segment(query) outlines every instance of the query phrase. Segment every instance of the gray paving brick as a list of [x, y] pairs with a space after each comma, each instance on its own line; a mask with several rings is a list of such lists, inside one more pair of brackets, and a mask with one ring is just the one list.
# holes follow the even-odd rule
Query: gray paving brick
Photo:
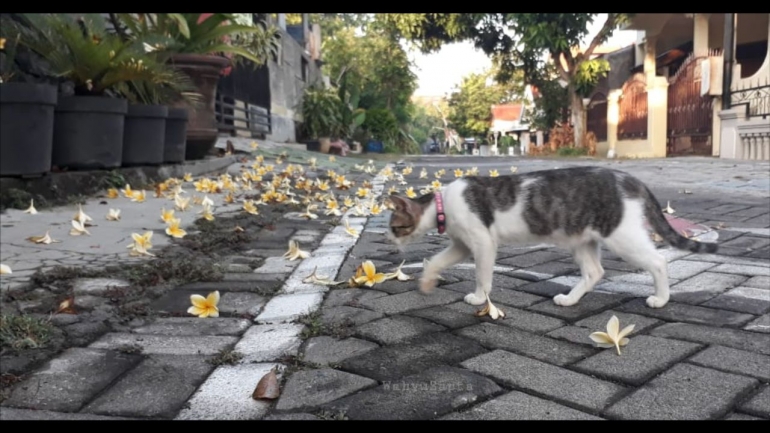
[[745, 253], [745, 257], [757, 258], [759, 259], [770, 260], [770, 247], [766, 247], [757, 250], [753, 250], [746, 254]]
[[748, 314], [690, 305], [670, 302], [663, 308], [657, 309], [647, 307], [644, 299], [636, 299], [617, 308], [621, 311], [653, 317], [670, 322], [677, 321], [699, 324], [708, 324], [712, 326], [741, 326], [752, 320], [754, 316]]
[[286, 413], [282, 414], [271, 415], [264, 418], [266, 420], [277, 421], [281, 420], [290, 421], [301, 421], [305, 420], [312, 421], [316, 421], [320, 419], [316, 416], [308, 413]]
[[720, 346], [712, 346], [690, 358], [689, 361], [698, 365], [724, 371], [751, 376], [766, 381], [770, 381], [770, 356], [763, 355], [751, 352]]
[[434, 419], [502, 391], [500, 387], [490, 380], [463, 369], [448, 367], [438, 367], [392, 382], [387, 382], [380, 386], [336, 401], [327, 405], [327, 410], [345, 413], [348, 419], [355, 420], [413, 420]]
[[601, 418], [561, 405], [557, 403], [536, 397], [518, 391], [514, 391], [473, 407], [468, 410], [443, 417], [442, 420], [566, 420], [601, 420]]
[[599, 312], [619, 305], [624, 301], [628, 299], [628, 296], [596, 292], [592, 292], [587, 294], [575, 305], [567, 307], [557, 305], [551, 300], [540, 303], [532, 306], [529, 310], [539, 312], [566, 320], [571, 321], [578, 320], [590, 316]]
[[627, 313], [613, 310], [609, 310], [579, 321], [574, 325], [587, 328], [593, 331], [599, 331], [606, 332], [607, 324], [613, 315], [617, 317], [621, 325], [621, 328], [631, 324], [635, 325], [633, 332], [635, 334], [640, 334], [650, 328], [658, 325], [662, 322], [657, 319], [635, 314]]
[[744, 421], [757, 420], [762, 420], [764, 419], [760, 418], [749, 415], [738, 413], [732, 413], [723, 419], [728, 420]]
[[133, 333], [144, 334], [186, 336], [216, 335], [233, 336], [242, 335], [251, 324], [249, 320], [233, 318], [215, 318], [204, 320], [196, 317], [186, 318], [160, 318], [150, 324], [133, 329]]
[[614, 418], [648, 420], [691, 420], [718, 419], [728, 412], [735, 399], [756, 385], [757, 380], [688, 364], [678, 364], [628, 396], [622, 399], [607, 410], [606, 414]]
[[676, 363], [699, 350], [702, 346], [698, 344], [643, 335], [637, 335], [629, 334], [630, 341], [627, 346], [622, 348], [620, 357], [614, 348], [606, 349], [595, 355], [574, 365], [575, 369], [595, 376], [634, 385], [641, 385], [652, 377]]
[[759, 289], [750, 287], [737, 287], [702, 304], [704, 307], [717, 308], [757, 315], [761, 315], [770, 311], [770, 290]]
[[311, 338], [305, 342], [302, 350], [303, 356], [303, 361], [318, 365], [326, 366], [340, 363], [346, 359], [366, 353], [379, 347], [378, 345], [374, 343], [353, 338], [349, 338], [342, 340], [338, 340], [334, 338], [325, 336], [320, 336]]
[[737, 286], [746, 281], [746, 277], [738, 275], [709, 272], [704, 272], [682, 281], [675, 285], [671, 286], [670, 290], [672, 295], [680, 293], [707, 291], [719, 293]]
[[461, 365], [470, 370], [492, 378], [503, 383], [523, 390], [529, 393], [595, 413], [599, 412], [611, 402], [624, 388], [618, 385], [575, 372], [501, 350], [497, 350], [465, 361]]
[[452, 365], [487, 351], [480, 344], [472, 340], [447, 333], [434, 333], [420, 336], [400, 344], [376, 349], [355, 357], [347, 359], [341, 363], [341, 367], [347, 371], [375, 379], [379, 381], [394, 380], [409, 375], [418, 373], [439, 365]]
[[762, 289], [770, 290], [770, 277], [766, 276], [758, 276], [750, 278], [748, 281], [743, 282], [741, 285], [747, 287], [752, 287]]
[[748, 331], [756, 332], [761, 333], [770, 334], [770, 314], [766, 314], [759, 317], [745, 326], [744, 329]]
[[241, 292], [226, 292], [221, 295], [219, 310], [221, 315], [249, 315], [253, 317], [257, 317], [267, 301], [265, 297], [255, 293]]
[[770, 385], [764, 385], [759, 393], [758, 393], [739, 406], [740, 410], [749, 414], [765, 418], [770, 418]]
[[[562, 327], [565, 323], [561, 320], [544, 315], [528, 311], [500, 305], [496, 306], [506, 313], [504, 319], [493, 320], [488, 316], [484, 316], [478, 319], [482, 322], [495, 323], [535, 333], [544, 333]], [[476, 312], [483, 307], [477, 306], [472, 306], [464, 302], [459, 302], [446, 306], [449, 308], [465, 314], [469, 316], [475, 316]]]
[[454, 291], [438, 288], [429, 294], [423, 294], [422, 292], [414, 291], [372, 299], [361, 302], [364, 307], [389, 315], [398, 314], [412, 310], [447, 304], [457, 301], [463, 298], [462, 294]]
[[520, 267], [528, 267], [538, 265], [544, 263], [562, 259], [569, 257], [569, 255], [567, 254], [549, 251], [537, 251], [527, 254], [519, 255], [511, 258], [499, 260], [498, 263], [509, 266]]
[[757, 237], [747, 235], [722, 243], [720, 246], [730, 247], [742, 249], [750, 251], [753, 250], [757, 250], [761, 249], [770, 245], [770, 239], [761, 237]]
[[713, 272], [717, 272], [749, 276], [770, 276], [770, 266], [755, 266], [731, 264], [722, 264], [710, 269]]
[[369, 289], [348, 288], [346, 289], [336, 289], [329, 291], [323, 305], [326, 308], [342, 306], [346, 306], [359, 307], [361, 302], [368, 300], [375, 299], [388, 295], [387, 293]]
[[5, 421], [70, 421], [93, 420], [98, 421], [127, 420], [131, 418], [115, 417], [110, 417], [85, 413], [75, 413], [55, 412], [43, 410], [21, 409], [6, 407], [0, 407], [0, 420]]
[[406, 316], [395, 316], [391, 317], [386, 317], [357, 327], [356, 334], [361, 337], [375, 341], [382, 344], [393, 344], [416, 336], [422, 334], [441, 331], [447, 328], [419, 318]]
[[565, 365], [579, 360], [596, 352], [587, 347], [530, 333], [516, 329], [489, 323], [483, 323], [459, 330], [457, 334], [477, 341], [487, 347], [507, 350], [527, 356], [556, 365]]
[[9, 398], [2, 405], [13, 407], [55, 411], [76, 412], [88, 401], [110, 384], [115, 379], [141, 361], [141, 357], [137, 355], [83, 348], [70, 348], [57, 357], [45, 363], [41, 368], [15, 387]]
[[560, 284], [556, 284], [548, 281], [541, 281], [529, 284], [518, 287], [517, 290], [540, 296], [552, 298], [557, 295], [567, 293], [571, 290], [571, 288]]
[[212, 355], [235, 344], [239, 338], [230, 336], [178, 336], [143, 334], [115, 333], [108, 333], [90, 345], [89, 348], [115, 350], [125, 346], [139, 346], [144, 354], [173, 355]]
[[546, 334], [547, 337], [563, 340], [590, 347], [594, 347], [594, 343], [590, 339], [589, 335], [594, 331], [586, 328], [575, 326], [564, 326], [564, 327], [557, 329]]
[[579, 267], [573, 263], [567, 263], [560, 261], [554, 261], [552, 262], [544, 263], [526, 268], [527, 271], [558, 276], [575, 274], [579, 273]]
[[208, 363], [204, 357], [196, 356], [150, 356], [87, 406], [82, 411], [103, 415], [134, 417], [144, 417], [172, 419], [196, 389], [205, 379], [214, 367]]
[[668, 338], [672, 338], [699, 343], [721, 345], [738, 349], [759, 353], [766, 355], [770, 355], [770, 335], [725, 328], [717, 328], [708, 326], [683, 323], [673, 323], [663, 325], [651, 331], [652, 335]]
[[482, 320], [466, 312], [462, 312], [451, 308], [452, 304], [451, 305], [428, 308], [409, 312], [406, 315], [422, 318], [446, 327], [452, 329], [460, 328], [478, 323]]
[[321, 318], [321, 322], [326, 325], [332, 325], [348, 323], [356, 325], [362, 325], [385, 316], [381, 313], [372, 311], [361, 308], [346, 306], [338, 306], [340, 307], [324, 308], [322, 309]]
[[[211, 291], [218, 290], [221, 292], [252, 292], [256, 293], [269, 292], [273, 292], [279, 289], [287, 276], [282, 274], [281, 275], [267, 274], [247, 274], [253, 278], [262, 278], [262, 280], [246, 281], [233, 281], [203, 282], [191, 283], [176, 287], [175, 291], [196, 292], [206, 292], [202, 295]], [[189, 301], [189, 294], [193, 294], [188, 292], [187, 298]]]
[[305, 370], [296, 372], [290, 376], [285, 385], [275, 408], [277, 411], [310, 410], [351, 394], [376, 385], [377, 381], [352, 374], [329, 369], [316, 369], [314, 370]]

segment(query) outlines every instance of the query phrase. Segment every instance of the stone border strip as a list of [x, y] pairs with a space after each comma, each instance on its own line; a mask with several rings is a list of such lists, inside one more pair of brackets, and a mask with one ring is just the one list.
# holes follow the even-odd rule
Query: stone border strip
[[[191, 397], [175, 419], [180, 420], [251, 420], [264, 418], [272, 403], [252, 399], [252, 394], [259, 380], [273, 368], [280, 365], [277, 361], [288, 355], [297, 355], [301, 341], [299, 336], [304, 326], [291, 323], [303, 315], [312, 313], [320, 308], [328, 287], [306, 284], [301, 281], [317, 268], [318, 273], [334, 278], [351, 250], [359, 240], [346, 234], [344, 226], [337, 226], [325, 236], [316, 250], [299, 264], [284, 283], [278, 295], [269, 300], [250, 327], [235, 345], [237, 351], [261, 355], [256, 358], [248, 356], [238, 364], [217, 367]], [[348, 218], [351, 226], [361, 233], [368, 218], [354, 217], [352, 208], [342, 216]], [[379, 198], [386, 182], [385, 177], [378, 174], [372, 182], [372, 194], [375, 199]], [[258, 359], [260, 363], [248, 363], [249, 359]], [[385, 166], [393, 168], [393, 164]]]

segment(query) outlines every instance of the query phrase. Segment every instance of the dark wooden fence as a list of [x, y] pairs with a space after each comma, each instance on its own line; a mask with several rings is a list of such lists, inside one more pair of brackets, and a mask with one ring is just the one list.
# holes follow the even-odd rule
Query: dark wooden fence
[[[234, 134], [238, 131], [250, 131], [252, 137], [263, 137], [271, 132], [269, 71], [266, 65], [255, 68], [250, 64], [242, 64], [232, 70], [231, 74], [220, 79], [217, 90], [216, 111], [218, 130], [230, 132]], [[243, 103], [241, 107], [236, 101]]]
[[639, 73], [632, 76], [622, 87], [622, 94], [619, 101], [618, 140], [629, 139], [643, 139], [647, 138], [648, 103], [647, 98], [646, 81], [643, 74]]

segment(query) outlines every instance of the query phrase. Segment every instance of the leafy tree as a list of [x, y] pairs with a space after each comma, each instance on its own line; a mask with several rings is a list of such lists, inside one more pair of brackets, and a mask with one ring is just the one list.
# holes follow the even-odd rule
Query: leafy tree
[[[479, 49], [492, 56], [499, 69], [499, 79], [504, 80], [511, 77], [513, 71], [522, 69], [528, 82], [551, 82], [552, 78], [546, 75], [555, 70], [560, 80], [567, 83], [571, 120], [575, 127], [575, 142], [578, 147], [584, 147], [584, 123], [586, 112], [581, 101], [609, 70], [609, 64], [604, 59], [590, 59], [595, 49], [609, 38], [617, 27], [628, 19], [629, 14], [609, 14], [597, 35], [593, 38], [584, 52], [580, 53], [573, 51], [588, 34], [588, 27], [596, 18], [598, 14], [552, 13], [521, 13], [517, 14], [383, 14], [377, 17], [397, 34], [416, 43], [425, 53], [436, 50], [446, 43], [471, 39]], [[554, 60], [554, 69], [546, 68], [547, 56]], [[550, 90], [544, 87], [541, 91]]]
[[418, 144], [424, 143], [429, 137], [436, 136], [437, 141], [442, 142], [446, 139], [447, 132], [441, 114], [442, 112], [448, 112], [448, 105], [446, 100], [442, 100], [435, 105], [428, 103], [421, 103], [417, 102], [413, 103], [412, 119], [409, 132], [410, 134]]
[[480, 74], [475, 73], [463, 78], [462, 82], [456, 90], [450, 96], [449, 105], [452, 109], [448, 117], [449, 122], [462, 137], [483, 137], [488, 134], [492, 121], [491, 105], [517, 101], [522, 98], [523, 86], [520, 76], [503, 84], [494, 81], [495, 70], [490, 70]]

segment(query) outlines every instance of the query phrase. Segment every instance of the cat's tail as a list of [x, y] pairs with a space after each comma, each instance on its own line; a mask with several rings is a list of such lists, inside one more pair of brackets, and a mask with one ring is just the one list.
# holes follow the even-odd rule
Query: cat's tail
[[675, 248], [682, 250], [690, 251], [694, 253], [715, 253], [718, 249], [718, 244], [714, 243], [707, 243], [695, 241], [684, 236], [678, 232], [670, 225], [663, 212], [661, 205], [649, 189], [645, 187], [647, 197], [645, 200], [645, 215], [650, 225], [656, 233], [660, 236], [670, 245]]

